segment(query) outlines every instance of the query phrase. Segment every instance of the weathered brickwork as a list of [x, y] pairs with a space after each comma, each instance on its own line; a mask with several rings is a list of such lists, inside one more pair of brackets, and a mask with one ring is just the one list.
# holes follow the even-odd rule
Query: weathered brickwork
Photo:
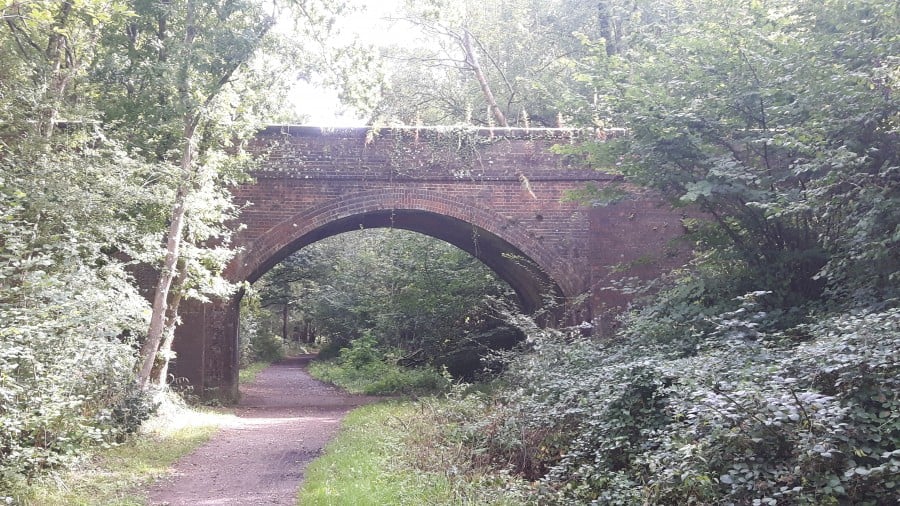
[[[552, 153], [551, 146], [579, 141], [580, 132], [546, 129], [455, 130], [447, 129], [398, 129], [374, 131], [365, 128], [328, 130], [309, 127], [271, 127], [260, 134], [248, 149], [261, 157], [252, 182], [233, 189], [236, 202], [244, 206], [236, 241], [241, 250], [225, 273], [232, 281], [254, 281], [286, 256], [315, 241], [353, 229], [391, 226], [425, 233], [447, 241], [477, 256], [513, 286], [527, 311], [538, 308], [547, 289], [565, 301], [590, 292], [591, 297], [570, 320], [591, 320], [608, 328], [609, 316], [628, 302], [626, 296], [607, 288], [615, 277], [629, 276], [652, 277], [682, 261], [671, 241], [681, 235], [680, 216], [661, 206], [657, 199], [637, 193], [625, 201], [605, 207], [589, 207], [566, 200], [566, 193], [590, 183], [598, 187], [614, 183], [616, 177], [587, 167], [576, 158]], [[197, 388], [218, 389], [215, 394], [226, 397], [236, 392], [237, 330], [237, 301], [187, 306], [177, 342], [177, 374], [188, 378]]]

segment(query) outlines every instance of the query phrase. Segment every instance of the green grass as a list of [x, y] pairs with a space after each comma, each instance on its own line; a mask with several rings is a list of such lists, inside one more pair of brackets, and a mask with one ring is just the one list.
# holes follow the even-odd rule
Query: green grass
[[409, 469], [397, 468], [393, 464], [398, 454], [402, 452], [402, 433], [395, 424], [415, 408], [410, 404], [385, 403], [358, 408], [349, 414], [338, 437], [327, 446], [325, 455], [312, 463], [306, 470], [304, 483], [298, 498], [298, 504], [308, 506], [411, 504], [423, 504], [420, 500], [428, 496], [445, 495], [447, 486], [446, 481], [433, 476], [420, 474]]
[[315, 378], [338, 386], [352, 393], [371, 395], [425, 395], [446, 391], [450, 385], [449, 380], [432, 368], [405, 368], [380, 361], [374, 361], [359, 367], [343, 364], [338, 359], [328, 361], [311, 361], [308, 371]]
[[305, 480], [298, 496], [298, 503], [304, 506], [379, 505], [393, 504], [412, 505], [521, 505], [528, 502], [522, 491], [504, 490], [510, 482], [509, 477], [488, 477], [466, 469], [464, 461], [442, 444], [432, 445], [437, 430], [427, 408], [416, 401], [377, 403], [356, 409], [348, 415], [337, 438], [326, 447], [324, 455], [312, 463], [305, 472]]
[[258, 361], [252, 363], [245, 367], [241, 367], [239, 371], [239, 384], [246, 384], [252, 382], [260, 372], [268, 367], [272, 363], [269, 361]]
[[165, 404], [159, 413], [145, 423], [140, 433], [124, 444], [100, 450], [92, 456], [70, 470], [42, 476], [16, 491], [17, 503], [29, 506], [63, 505], [78, 506], [144, 506], [147, 502], [146, 488], [155, 480], [166, 475], [174, 462], [208, 440], [220, 426], [232, 420], [233, 415], [208, 411], [199, 411], [180, 404]]

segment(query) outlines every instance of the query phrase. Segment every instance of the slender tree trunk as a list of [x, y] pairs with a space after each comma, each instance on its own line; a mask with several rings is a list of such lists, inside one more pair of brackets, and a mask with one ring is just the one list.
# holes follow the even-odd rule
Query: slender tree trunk
[[165, 386], [172, 354], [172, 346], [174, 339], [178, 318], [178, 314], [180, 303], [183, 297], [182, 285], [186, 276], [182, 265], [170, 291], [170, 301], [168, 305], [163, 336], [159, 348], [151, 375], [152, 384], [161, 387]]
[[49, 103], [43, 112], [39, 127], [40, 133], [46, 138], [52, 137], [58, 118], [60, 109], [71, 74], [69, 56], [68, 39], [65, 35], [69, 16], [73, 7], [72, 2], [64, 1], [52, 29], [45, 52], [45, 56], [52, 67], [48, 92]]
[[302, 333], [299, 340], [306, 344], [310, 344], [314, 342], [315, 338], [315, 330], [310, 321], [308, 320], [304, 320]]
[[608, 5], [604, 2], [598, 2], [598, 12], [600, 36], [605, 40], [605, 49], [608, 56], [618, 54], [619, 50], [618, 44], [619, 38], [615, 23], [610, 14]]
[[283, 342], [288, 342], [289, 338], [289, 302], [286, 301], [283, 305], [282, 314], [282, 338]]
[[191, 119], [186, 119], [184, 140], [185, 144], [181, 164], [182, 180], [177, 191], [167, 234], [166, 254], [155, 292], [152, 308], [150, 324], [147, 337], [141, 349], [142, 365], [138, 375], [139, 386], [145, 390], [150, 387], [153, 367], [166, 329], [168, 310], [168, 300], [171, 287], [178, 271], [178, 264], [181, 253], [181, 246], [186, 214], [186, 203], [190, 190], [195, 141], [194, 136], [195, 124]]
[[[480, 64], [472, 42], [472, 37], [469, 31], [464, 28], [463, 31], [462, 43], [466, 54], [467, 63], [471, 66], [484, 96], [495, 119], [501, 127], [508, 128], [509, 126], [505, 116], [496, 101], [486, 77]], [[527, 176], [521, 172], [517, 172], [523, 187], [533, 199], [538, 199]]]
[[[178, 189], [167, 235], [166, 254], [164, 262], [156, 288], [153, 301], [149, 330], [141, 350], [142, 365], [138, 375], [138, 382], [141, 389], [147, 390], [151, 383], [151, 375], [166, 327], [166, 317], [168, 313], [168, 300], [170, 289], [177, 272], [177, 264], [180, 257], [180, 251], [186, 211], [186, 200], [189, 181], [183, 181]], [[184, 159], [190, 157], [190, 148], [185, 148]]]
[[472, 43], [472, 37], [470, 33], [467, 29], [463, 29], [462, 43], [466, 56], [467, 63], [471, 66], [485, 98], [494, 117], [500, 126], [505, 127], [509, 126], [505, 116], [498, 105], [478, 59], [477, 54]]
[[170, 305], [166, 320], [166, 324], [163, 337], [157, 355], [160, 359], [155, 364], [151, 377], [152, 383], [159, 387], [165, 386], [172, 355], [172, 346], [174, 339], [178, 316], [178, 310], [182, 296], [181, 291], [175, 291], [172, 302]]

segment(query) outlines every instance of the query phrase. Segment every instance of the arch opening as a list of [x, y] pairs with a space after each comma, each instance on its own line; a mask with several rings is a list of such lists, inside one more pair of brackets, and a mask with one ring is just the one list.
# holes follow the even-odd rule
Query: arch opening
[[242, 365], [254, 360], [270, 360], [282, 343], [293, 343], [299, 348], [316, 344], [324, 357], [332, 357], [362, 338], [368, 351], [373, 346], [388, 357], [387, 367], [424, 367], [433, 374], [445, 368], [453, 377], [473, 381], [498, 370], [500, 364], [481, 360], [497, 350], [511, 349], [525, 337], [522, 331], [502, 317], [503, 311], [516, 301], [513, 289], [480, 260], [443, 240], [403, 229], [382, 227], [348, 231], [317, 241], [288, 256], [256, 281], [249, 298], [245, 295], [241, 300], [239, 337]]
[[480, 227], [457, 218], [428, 211], [405, 209], [387, 209], [366, 212], [337, 219], [288, 241], [280, 248], [274, 251], [247, 273], [245, 280], [252, 283], [277, 264], [292, 254], [309, 245], [335, 235], [359, 229], [393, 228], [407, 230], [430, 236], [456, 246], [482, 262], [511, 287], [516, 294], [523, 312], [533, 313], [546, 305], [548, 301], [561, 299], [563, 291], [547, 272], [518, 248], [499, 236]]
[[[553, 263], [555, 256], [536, 239], [495, 213], [450, 199], [435, 192], [419, 191], [415, 199], [405, 192], [373, 192], [355, 194], [299, 213], [272, 226], [259, 236], [238, 241], [247, 246], [236, 256], [224, 275], [234, 282], [253, 282], [289, 255], [315, 242], [340, 233], [363, 228], [383, 228], [390, 227], [418, 232], [452, 244], [481, 261], [513, 289], [523, 312], [530, 313], [559, 304], [551, 311], [543, 312], [539, 321], [550, 326], [560, 320], [558, 311], [569, 292], [558, 280], [568, 279], [564, 273], [566, 266]], [[175, 344], [177, 375], [197, 386], [202, 395], [230, 399], [238, 398], [239, 341], [239, 295], [228, 300], [211, 304], [189, 304], [183, 308], [182, 321]]]

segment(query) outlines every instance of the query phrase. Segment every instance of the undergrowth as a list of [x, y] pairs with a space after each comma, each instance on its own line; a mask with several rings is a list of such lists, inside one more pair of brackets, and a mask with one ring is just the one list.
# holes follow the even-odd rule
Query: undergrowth
[[457, 396], [433, 417], [432, 426], [443, 426], [432, 446], [454, 448], [463, 470], [492, 468], [495, 476], [513, 475], [536, 482], [541, 504], [673, 504], [895, 505], [900, 466], [900, 309], [838, 314], [784, 330], [764, 331], [766, 314], [754, 308], [760, 293], [741, 298], [739, 309], [708, 318], [709, 328], [694, 336], [694, 349], [686, 351], [680, 341], [659, 340], [658, 336], [625, 334], [615, 339], [599, 341], [564, 332], [531, 328], [529, 334], [530, 352], [509, 356], [504, 388], [494, 393]]
[[430, 367], [406, 368], [386, 359], [383, 353], [376, 349], [374, 338], [366, 336], [355, 340], [348, 348], [342, 348], [337, 359], [326, 361], [313, 361], [309, 367], [310, 374], [317, 379], [334, 384], [352, 393], [371, 395], [422, 395], [444, 391], [451, 385], [448, 376]]
[[464, 457], [452, 446], [432, 446], [438, 433], [433, 421], [442, 401], [430, 400], [425, 402], [394, 402], [371, 405], [356, 409], [348, 415], [337, 438], [326, 447], [324, 456], [314, 461], [306, 471], [305, 480], [298, 497], [298, 504], [316, 506], [405, 504], [410, 505], [441, 504], [518, 505], [529, 504], [527, 488], [512, 486], [517, 480], [506, 480], [472, 471], [460, 458]]
[[219, 427], [232, 421], [231, 415], [188, 407], [174, 396], [167, 396], [157, 413], [143, 424], [139, 432], [123, 443], [102, 448], [83, 458], [71, 467], [39, 475], [28, 481], [20, 480], [5, 494], [6, 503], [27, 506], [65, 505], [78, 506], [141, 506], [147, 504], [146, 487], [155, 480], [166, 475], [171, 465], [180, 458], [208, 440]]

